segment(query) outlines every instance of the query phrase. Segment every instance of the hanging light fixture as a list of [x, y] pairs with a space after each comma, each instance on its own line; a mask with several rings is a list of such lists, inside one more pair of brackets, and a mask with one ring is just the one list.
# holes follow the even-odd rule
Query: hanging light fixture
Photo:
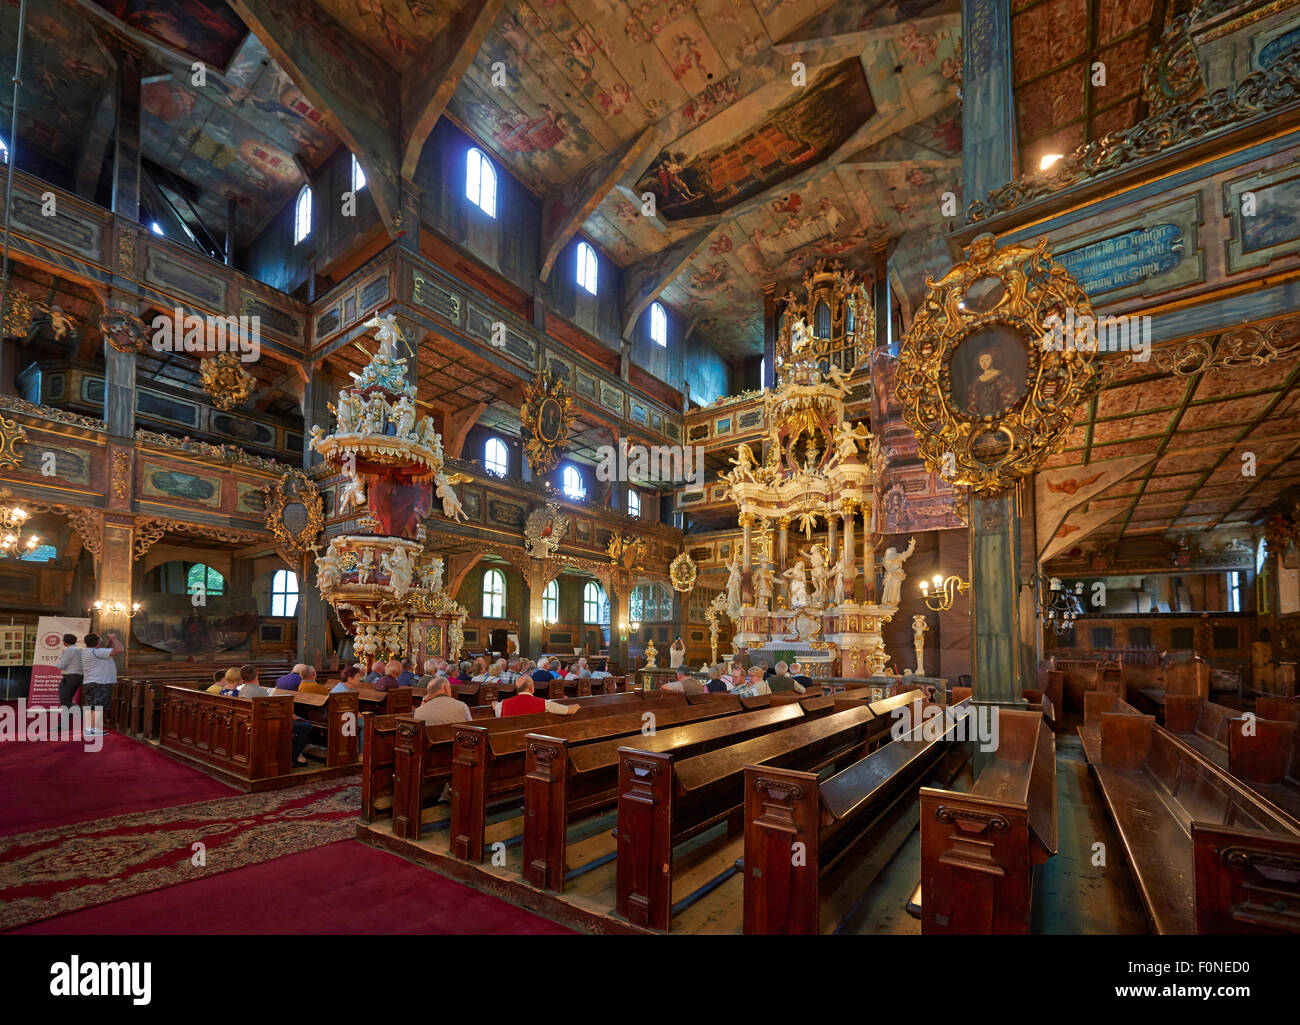
[[[1060, 578], [1053, 577], [1045, 579], [1036, 575], [1030, 578], [1028, 585], [1037, 588], [1035, 596], [1036, 611], [1045, 628], [1050, 627], [1059, 636], [1073, 631], [1076, 619], [1085, 611], [1081, 600], [1085, 584], [1081, 581], [1075, 584], [1073, 589], [1065, 587]], [[1045, 594], [1040, 588], [1044, 581], [1047, 585]]]
[[41, 542], [40, 536], [34, 533], [23, 539], [22, 529], [31, 514], [17, 505], [0, 505], [0, 558], [20, 558], [36, 549]]
[[936, 612], [945, 612], [951, 609], [957, 595], [967, 593], [971, 587], [970, 582], [964, 581], [957, 575], [950, 575], [946, 578], [940, 573], [936, 573], [931, 581], [922, 579], [920, 586], [923, 598], [928, 608]]

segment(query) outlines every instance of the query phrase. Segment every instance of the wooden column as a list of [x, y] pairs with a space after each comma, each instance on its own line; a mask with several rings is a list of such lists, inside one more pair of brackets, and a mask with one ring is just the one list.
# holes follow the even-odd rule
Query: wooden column
[[753, 603], [752, 572], [752, 553], [751, 536], [754, 519], [753, 514], [743, 514], [740, 518], [740, 524], [743, 530], [742, 547], [742, 601], [746, 603]]
[[[329, 609], [318, 587], [314, 557], [308, 555], [301, 558], [298, 566], [288, 566], [299, 576], [299, 599], [297, 609], [297, 638], [296, 657], [298, 661], [315, 665], [314, 659], [319, 652], [323, 664], [329, 649]], [[326, 404], [333, 399], [335, 380], [328, 375], [317, 371], [303, 386], [302, 410], [304, 419], [303, 450], [303, 467], [307, 468], [321, 462], [321, 456], [310, 447], [310, 430], [314, 424], [328, 430], [330, 426], [330, 415]]]
[[842, 512], [844, 524], [843, 555], [846, 582], [845, 587], [846, 598], [850, 600], [856, 600], [855, 584], [857, 572], [856, 563], [856, 548], [854, 532], [854, 507], [852, 501], [846, 500], [842, 506]]
[[963, 184], [962, 208], [975, 200], [983, 200], [991, 190], [1012, 181], [1019, 173], [1012, 91], [1010, 0], [964, 0], [962, 7], [963, 80], [962, 84]]
[[141, 68], [143, 52], [128, 44], [119, 42], [117, 54], [118, 60], [116, 120], [116, 135], [114, 152], [112, 209], [114, 213], [135, 222], [140, 221], [140, 138], [141, 116]]
[[1020, 506], [1018, 490], [1012, 489], [992, 497], [972, 497], [970, 526], [972, 635], [974, 648], [973, 696], [979, 701], [1019, 702], [1023, 687], [1020, 621]]
[[[528, 595], [526, 613], [521, 624], [520, 655], [536, 661], [543, 652], [545, 625], [543, 621], [543, 599], [546, 577], [546, 563], [539, 559], [530, 559], [527, 577]], [[585, 636], [580, 640], [585, 644]]]

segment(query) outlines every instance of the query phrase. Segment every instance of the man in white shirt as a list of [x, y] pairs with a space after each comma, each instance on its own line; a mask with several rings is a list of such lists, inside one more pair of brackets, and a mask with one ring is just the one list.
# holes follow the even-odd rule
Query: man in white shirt
[[65, 708], [71, 706], [78, 690], [83, 686], [83, 679], [81, 649], [77, 647], [77, 640], [74, 634], [67, 633], [61, 637], [66, 648], [61, 655], [57, 665], [62, 675], [59, 686], [59, 706]]
[[430, 684], [424, 700], [414, 712], [413, 717], [427, 725], [448, 724], [470, 721], [472, 716], [469, 706], [453, 697], [449, 680], [444, 676], [437, 676]]
[[114, 657], [125, 651], [116, 634], [111, 632], [106, 635], [112, 643], [112, 647], [101, 647], [99, 635], [92, 633], [84, 637], [85, 648], [80, 651], [89, 725], [84, 731], [84, 736], [103, 736], [106, 732], [102, 727], [103, 709], [111, 704], [113, 688], [117, 680], [117, 667]]

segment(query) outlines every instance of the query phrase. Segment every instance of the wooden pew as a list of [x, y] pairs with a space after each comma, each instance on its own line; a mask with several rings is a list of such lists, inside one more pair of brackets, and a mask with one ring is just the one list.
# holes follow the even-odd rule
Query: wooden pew
[[[484, 858], [488, 800], [523, 791], [527, 751], [529, 746], [528, 731], [490, 732], [486, 725], [470, 723], [455, 729], [450, 817], [450, 853], [455, 857], [478, 862]], [[553, 727], [547, 734], [580, 745], [642, 733], [646, 726], [645, 700], [628, 710]], [[737, 698], [698, 704], [680, 704], [652, 710], [654, 730], [736, 714], [743, 708]]]
[[921, 787], [922, 934], [1029, 934], [1031, 925], [1032, 869], [1057, 852], [1056, 762], [1054, 736], [1040, 713], [1002, 709], [993, 711], [998, 717], [997, 748], [968, 793], [928, 787]]
[[[880, 827], [911, 808], [919, 786], [932, 778], [947, 786], [966, 757], [964, 750], [954, 762], [953, 745], [964, 731], [961, 722], [969, 713], [969, 700], [951, 708], [918, 700], [910, 708], [911, 729], [823, 781], [815, 773], [747, 765], [745, 773], [744, 933], [817, 934], [823, 931], [820, 883], [827, 873], [864, 838], [886, 832]], [[927, 722], [926, 714], [945, 717]], [[794, 844], [801, 844], [797, 865]]]
[[1041, 705], [1051, 728], [1054, 733], [1059, 733], [1061, 729], [1061, 721], [1064, 709], [1063, 701], [1065, 682], [1065, 674], [1058, 670], [1039, 668], [1039, 688], [1022, 690], [1022, 696], [1033, 705]]
[[272, 695], [287, 695], [293, 698], [295, 713], [326, 733], [323, 752], [326, 768], [356, 763], [358, 759], [359, 736], [362, 724], [359, 712], [359, 694], [352, 692], [331, 693], [326, 695], [274, 689]]
[[742, 831], [745, 766], [758, 765], [816, 771], [842, 760], [860, 758], [870, 747], [869, 726], [889, 721], [875, 715], [867, 704], [855, 703], [852, 707], [769, 734], [687, 758], [676, 759], [672, 752], [644, 751], [632, 745], [620, 749], [616, 881], [616, 910], [633, 924], [668, 931], [673, 901], [673, 854], [679, 845], [725, 822], [730, 836]]
[[[412, 717], [396, 716], [390, 772], [394, 833], [403, 838], [419, 839], [422, 825], [424, 802], [430, 798], [436, 799], [443, 785], [451, 781], [456, 733], [464, 724], [425, 726]], [[581, 704], [579, 713], [565, 717], [543, 713], [532, 715], [485, 719], [479, 722], [489, 733], [524, 733], [561, 722], [566, 724], [609, 714], [607, 707]], [[647, 711], [660, 712], [671, 707], [686, 707], [682, 697], [645, 698], [637, 698], [630, 704], [631, 712], [638, 720]], [[372, 769], [375, 773], [376, 793], [384, 777], [383, 749], [381, 744], [377, 751]]]
[[288, 775], [291, 770], [293, 700], [289, 696], [246, 698], [224, 696], [168, 685], [163, 692], [161, 746], [187, 760], [197, 762], [249, 785]]
[[[391, 812], [393, 791], [392, 786], [395, 745], [397, 737], [397, 721], [408, 715], [377, 715], [367, 711], [367, 705], [361, 707], [365, 742], [362, 746], [362, 821], [368, 823]], [[605, 696], [563, 702], [567, 705], [578, 703], [584, 709], [577, 717], [594, 714], [597, 708], [619, 707], [643, 700], [641, 691], [626, 694]], [[570, 720], [544, 714], [503, 720], [497, 720], [489, 706], [473, 706], [471, 712], [475, 719], [482, 719], [492, 723], [503, 722], [518, 724], [526, 718], [543, 728], [553, 722]]]
[[[621, 738], [579, 745], [552, 732], [528, 733], [524, 783], [524, 808], [523, 873], [526, 881], [537, 888], [563, 891], [567, 867], [567, 827], [570, 822], [613, 805], [617, 801], [619, 751], [627, 742]], [[677, 758], [686, 757], [774, 731], [792, 723], [831, 713], [833, 705], [830, 698], [810, 697], [800, 702], [784, 702], [750, 711], [745, 702], [760, 699], [741, 699], [742, 713], [657, 730], [654, 735], [638, 739], [639, 750], [673, 753]]]
[[1090, 764], [1101, 759], [1101, 716], [1106, 713], [1141, 715], [1140, 710], [1129, 704], [1109, 690], [1084, 692], [1084, 724], [1077, 728], [1086, 759]]
[[1300, 868], [1300, 823], [1148, 716], [1102, 714], [1102, 760], [1092, 768], [1124, 850], [1152, 929], [1158, 933], [1187, 934], [1195, 932], [1300, 932], [1300, 888], [1293, 873]]

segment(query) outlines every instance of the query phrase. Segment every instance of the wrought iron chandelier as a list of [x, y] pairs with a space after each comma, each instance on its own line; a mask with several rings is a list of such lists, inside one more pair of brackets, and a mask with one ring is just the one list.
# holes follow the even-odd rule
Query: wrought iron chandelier
[[[1077, 582], [1073, 589], [1066, 588], [1059, 578], [1053, 577], [1047, 580], [1047, 589], [1045, 594], [1040, 588], [1036, 593], [1036, 611], [1045, 628], [1050, 626], [1058, 636], [1073, 632], [1075, 621], [1084, 611], [1081, 597], [1084, 591], [1084, 582]], [[1043, 580], [1036, 581], [1041, 585]]]

